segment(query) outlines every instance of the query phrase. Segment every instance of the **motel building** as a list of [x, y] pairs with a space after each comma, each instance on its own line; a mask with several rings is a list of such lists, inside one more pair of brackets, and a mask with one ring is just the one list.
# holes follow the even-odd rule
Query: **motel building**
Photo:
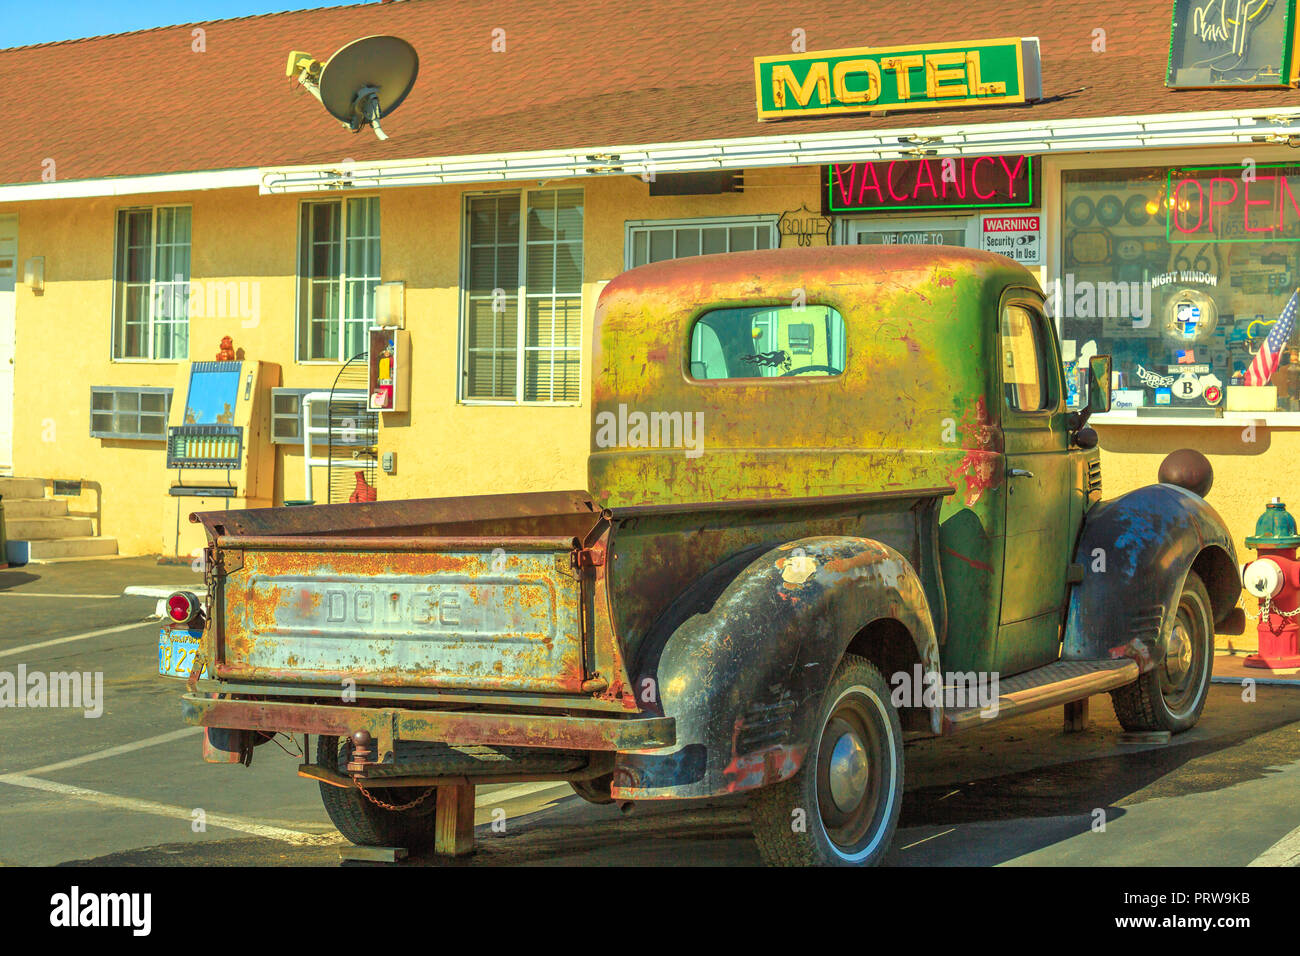
[[[1106, 497], [1154, 481], [1161, 458], [1182, 446], [1206, 452], [1217, 474], [1210, 498], [1241, 543], [1272, 494], [1291, 502], [1300, 461], [1300, 358], [1293, 329], [1269, 385], [1245, 387], [1240, 376], [1300, 282], [1300, 109], [1295, 0], [1278, 0], [1247, 23], [1210, 21], [1190, 3], [916, 1], [901, 15], [867, 16], [863, 0], [825, 0], [798, 12], [776, 2], [586, 3], [408, 0], [242, 18], [0, 51], [0, 81], [27, 92], [24, 119], [0, 131], [0, 464], [11, 561], [108, 554], [189, 558], [201, 542], [187, 515], [196, 510], [586, 487], [593, 315], [602, 287], [622, 270], [669, 258], [786, 246], [940, 244], [992, 249], [1023, 262], [1046, 288], [1071, 386], [1089, 354], [1113, 355], [1114, 410], [1096, 418]], [[381, 124], [389, 139], [343, 127], [285, 68], [294, 50], [325, 62], [348, 42], [377, 34], [402, 38], [420, 58], [411, 93]]]

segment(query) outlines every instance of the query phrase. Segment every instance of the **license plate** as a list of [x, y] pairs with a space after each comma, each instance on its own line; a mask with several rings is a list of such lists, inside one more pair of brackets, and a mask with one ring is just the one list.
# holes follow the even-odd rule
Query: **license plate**
[[[159, 638], [158, 673], [163, 676], [188, 678], [201, 646], [202, 630], [194, 629], [175, 630], [162, 627]], [[207, 677], [207, 668], [205, 664], [200, 676]]]

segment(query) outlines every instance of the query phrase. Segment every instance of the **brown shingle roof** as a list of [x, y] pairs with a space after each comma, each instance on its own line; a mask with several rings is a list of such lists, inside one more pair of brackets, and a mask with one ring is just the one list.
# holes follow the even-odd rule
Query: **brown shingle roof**
[[[1163, 86], [1171, 5], [1127, 0], [1030, 0], [1010, 5], [1001, 0], [910, 0], [900, 3], [859, 0], [594, 0], [584, 3], [529, 0], [401, 0], [210, 22], [0, 51], [0, 88], [7, 92], [10, 119], [0, 136], [0, 183], [40, 182], [43, 160], [55, 159], [59, 180], [257, 166], [607, 146], [813, 132], [1274, 107], [1300, 104], [1296, 90], [1170, 92]], [[890, 45], [1022, 35], [1041, 39], [1045, 103], [1019, 107], [839, 117], [760, 123], [755, 117], [752, 57], [787, 52], [794, 28], [806, 30], [808, 50]], [[323, 59], [349, 40], [374, 33], [393, 33], [413, 43], [422, 58], [418, 83], [407, 101], [384, 125], [392, 140], [348, 133], [282, 71], [290, 49], [303, 49]], [[1106, 29], [1107, 53], [1092, 53], [1092, 30]], [[493, 28], [506, 30], [506, 53], [491, 51]], [[29, 100], [36, 107], [26, 122], [15, 122], [14, 108]], [[195, 25], [205, 30], [206, 53], [191, 52]]]

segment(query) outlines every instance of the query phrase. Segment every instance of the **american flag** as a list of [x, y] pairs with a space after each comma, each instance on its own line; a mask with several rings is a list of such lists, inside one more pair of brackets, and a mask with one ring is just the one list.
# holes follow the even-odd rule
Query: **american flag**
[[1244, 384], [1248, 386], [1259, 386], [1266, 385], [1278, 368], [1283, 350], [1286, 348], [1295, 325], [1300, 294], [1300, 289], [1297, 289], [1290, 298], [1277, 323], [1273, 326], [1264, 342], [1257, 351], [1244, 375]]

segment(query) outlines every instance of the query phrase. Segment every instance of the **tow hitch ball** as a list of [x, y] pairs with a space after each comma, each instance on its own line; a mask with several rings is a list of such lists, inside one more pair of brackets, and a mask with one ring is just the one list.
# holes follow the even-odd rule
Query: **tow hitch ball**
[[352, 749], [350, 759], [346, 766], [347, 772], [357, 774], [364, 773], [374, 761], [374, 741], [371, 734], [365, 730], [359, 730], [352, 735]]

